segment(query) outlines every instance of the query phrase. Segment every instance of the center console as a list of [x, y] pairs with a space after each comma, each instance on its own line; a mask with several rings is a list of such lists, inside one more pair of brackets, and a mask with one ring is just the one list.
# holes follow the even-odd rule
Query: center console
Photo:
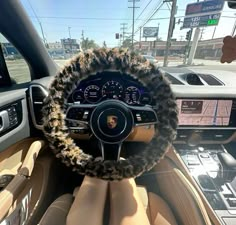
[[189, 172], [199, 186], [212, 208], [220, 218], [224, 221], [226, 221], [230, 218], [234, 223], [224, 223], [227, 224], [236, 224], [236, 168], [233, 168], [230, 170], [224, 166], [219, 157], [221, 153], [226, 153], [226, 149], [221, 145], [200, 145], [196, 147], [191, 147], [187, 145], [176, 145], [175, 148], [179, 153]]
[[177, 103], [179, 110], [179, 127], [176, 141], [174, 147], [179, 154], [189, 173], [196, 182], [200, 189], [222, 223], [226, 225], [236, 224], [236, 160], [227, 150], [224, 143], [229, 143], [234, 137], [236, 129], [236, 99], [177, 99]]

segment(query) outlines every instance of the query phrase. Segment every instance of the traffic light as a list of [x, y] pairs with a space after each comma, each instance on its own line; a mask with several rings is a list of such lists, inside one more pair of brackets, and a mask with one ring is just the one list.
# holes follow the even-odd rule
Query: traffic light
[[190, 30], [186, 33], [186, 38], [185, 39], [189, 41], [190, 40], [191, 40], [192, 33], [192, 29]]
[[116, 39], [119, 39], [119, 33], [116, 33], [115, 36]]

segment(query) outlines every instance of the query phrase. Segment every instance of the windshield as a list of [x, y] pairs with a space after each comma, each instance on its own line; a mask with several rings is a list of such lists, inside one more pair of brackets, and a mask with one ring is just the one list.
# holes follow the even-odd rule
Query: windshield
[[[98, 1], [94, 0], [89, 2], [84, 0], [79, 1], [71, 0], [69, 5], [67, 1], [56, 1], [26, 0], [20, 0], [25, 9], [53, 60], [60, 66], [64, 65], [68, 59], [82, 51], [91, 48], [106, 47], [110, 48], [117, 47], [125, 47], [139, 53], [151, 61], [155, 60], [156, 64], [160, 67], [193, 66], [199, 66], [199, 68], [214, 70], [224, 70], [235, 71], [236, 67], [236, 61], [229, 64], [221, 64], [220, 59], [222, 54], [223, 38], [228, 35], [234, 35], [235, 31], [236, 17], [236, 11], [229, 8], [227, 3], [224, 3], [222, 12], [220, 6], [215, 6], [215, 11], [211, 11], [212, 5], [203, 5], [206, 11], [196, 11], [197, 7], [188, 5], [197, 1], [189, 0], [177, 0], [175, 9], [173, 11], [170, 3], [161, 1], [142, 1], [133, 3], [126, 0], [118, 1]], [[6, 61], [12, 60], [13, 55], [6, 55]], [[171, 21], [171, 15], [175, 15]], [[169, 25], [173, 25], [171, 29]]]

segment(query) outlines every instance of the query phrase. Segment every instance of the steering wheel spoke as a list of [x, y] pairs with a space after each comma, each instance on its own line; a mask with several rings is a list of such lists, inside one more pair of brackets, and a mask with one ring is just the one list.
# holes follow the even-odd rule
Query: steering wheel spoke
[[66, 119], [69, 123], [69, 125], [72, 129], [76, 129], [78, 126], [78, 130], [80, 126], [84, 126], [88, 127], [89, 125], [90, 118], [92, 113], [96, 106], [97, 105], [84, 105], [80, 104], [82, 105], [73, 105], [68, 108], [66, 114]]
[[133, 107], [129, 106], [129, 108], [131, 111], [133, 115], [134, 121], [135, 126], [152, 125], [157, 124], [158, 122], [157, 114], [156, 113], [152, 108], [148, 106], [140, 107]]
[[122, 142], [114, 144], [109, 143], [105, 143], [101, 141], [100, 142], [100, 146], [103, 160], [113, 160], [118, 161], [120, 158], [121, 149], [122, 145]]

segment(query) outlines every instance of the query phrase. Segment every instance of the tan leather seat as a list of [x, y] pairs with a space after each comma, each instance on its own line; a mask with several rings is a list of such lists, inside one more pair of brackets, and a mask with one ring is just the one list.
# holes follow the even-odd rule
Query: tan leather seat
[[173, 214], [171, 210], [164, 199], [163, 199], [159, 196], [151, 192], [148, 193], [145, 187], [141, 186], [138, 186], [138, 189], [139, 195], [141, 199], [146, 210], [147, 215], [149, 219], [151, 225], [177, 225], [177, 223]]
[[55, 200], [49, 207], [43, 216], [39, 224], [42, 225], [65, 225], [66, 223], [66, 218], [73, 202], [74, 198], [72, 194], [64, 194]]
[[[153, 193], [148, 193], [145, 187], [139, 185], [138, 190], [139, 194], [147, 213], [148, 219], [149, 217], [150, 224], [155, 225], [177, 225], [177, 223], [173, 214], [171, 210], [165, 201], [159, 196]], [[73, 202], [73, 196], [70, 194], [65, 194], [54, 201], [47, 210], [41, 220], [39, 224], [42, 225], [65, 225], [66, 223], [66, 218], [70, 208]], [[77, 189], [74, 193], [75, 195], [75, 192], [79, 190]]]

